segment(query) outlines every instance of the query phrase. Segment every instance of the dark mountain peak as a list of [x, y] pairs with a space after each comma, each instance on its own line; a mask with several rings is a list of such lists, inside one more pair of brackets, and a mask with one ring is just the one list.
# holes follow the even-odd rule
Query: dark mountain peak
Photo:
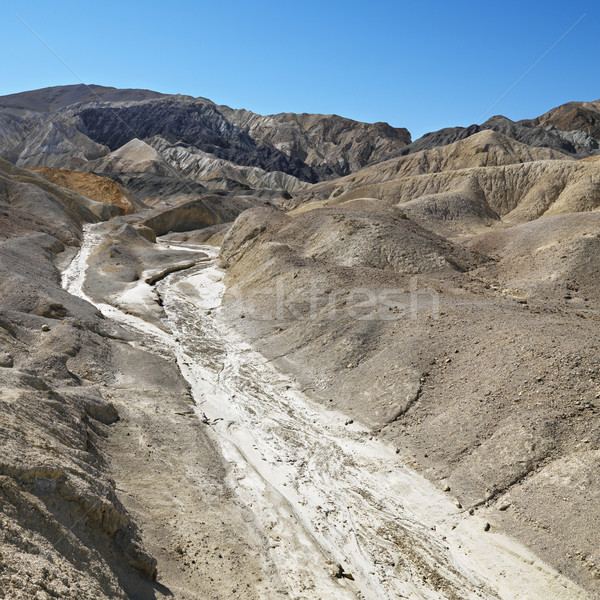
[[[22, 166], [62, 166], [73, 166], [72, 159], [76, 157], [78, 165], [89, 153], [80, 146], [116, 150], [136, 137], [142, 140], [159, 136], [172, 145], [192, 146], [201, 151], [244, 167], [257, 167], [270, 172], [282, 172], [306, 182], [312, 182], [350, 173], [399, 150], [412, 140], [405, 128], [395, 128], [386, 123], [363, 123], [336, 115], [282, 113], [268, 116], [217, 105], [209, 99], [178, 94], [162, 94], [154, 91], [78, 84], [48, 88], [0, 97], [0, 126], [5, 136], [0, 141], [0, 154]], [[50, 122], [65, 122], [69, 127], [69, 136], [58, 133], [40, 153], [37, 132], [45, 129]], [[60, 148], [60, 157], [49, 164], [43, 153], [57, 153]], [[30, 157], [35, 155], [35, 165]]]

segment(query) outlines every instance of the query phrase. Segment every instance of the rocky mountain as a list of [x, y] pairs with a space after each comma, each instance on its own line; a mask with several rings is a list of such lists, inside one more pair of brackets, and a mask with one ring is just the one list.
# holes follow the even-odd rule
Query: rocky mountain
[[554, 129], [564, 134], [570, 132], [579, 131], [584, 133], [597, 141], [600, 141], [600, 100], [592, 102], [571, 102], [552, 109], [546, 113], [534, 119], [519, 121], [525, 125], [543, 127], [549, 129]]
[[0, 442], [0, 598], [156, 599], [313, 597], [334, 598], [513, 598], [577, 600], [599, 598], [600, 462], [600, 365], [597, 360], [600, 316], [600, 165], [597, 134], [598, 102], [569, 103], [534, 119], [514, 122], [500, 116], [467, 128], [445, 128], [412, 142], [408, 131], [382, 123], [364, 124], [333, 115], [283, 114], [263, 116], [193, 97], [91, 86], [65, 86], [0, 97]]
[[[165, 95], [143, 90], [128, 90], [80, 85], [44, 89], [0, 98], [0, 155], [22, 167], [47, 166], [55, 168], [102, 169], [103, 163], [88, 164], [119, 150], [134, 140], [160, 140], [158, 146], [167, 146], [177, 153], [200, 152], [199, 162], [216, 161], [217, 169], [227, 164], [228, 175], [240, 168], [241, 186], [247, 185], [250, 171], [250, 185], [257, 181], [257, 173], [247, 169], [263, 169], [267, 181], [260, 188], [274, 189], [270, 173], [281, 173], [311, 184], [321, 179], [349, 173], [402, 148], [411, 140], [406, 129], [397, 129], [383, 123], [365, 124], [333, 115], [302, 115], [286, 114], [263, 117], [250, 112], [216, 105], [208, 99], [176, 95]], [[224, 176], [224, 187], [231, 186], [229, 178]], [[288, 190], [298, 184], [289, 184], [283, 187]]]
[[298, 206], [298, 210], [310, 209], [313, 202], [318, 206], [342, 205], [348, 201], [365, 198], [379, 200], [386, 204], [395, 204], [416, 219], [423, 220], [427, 227], [449, 234], [472, 228], [487, 228], [494, 222], [517, 223], [561, 212], [576, 212], [595, 208], [598, 197], [597, 161], [576, 161], [556, 151], [522, 144], [494, 131], [483, 131], [457, 142], [393, 159], [365, 168], [352, 175], [316, 185], [297, 193], [288, 206]]
[[88, 163], [84, 169], [109, 175], [129, 173], [140, 173], [170, 178], [178, 178], [187, 182], [197, 181], [209, 188], [250, 193], [258, 193], [262, 190], [290, 192], [305, 188], [308, 184], [293, 176], [281, 171], [267, 171], [258, 167], [243, 167], [233, 162], [217, 158], [192, 146], [180, 144], [171, 144], [161, 137], [156, 136], [144, 141], [135, 138], [111, 153]]
[[[277, 199], [277, 193], [292, 194], [309, 184], [351, 174], [371, 164], [451, 144], [483, 131], [494, 131], [529, 147], [550, 149], [576, 159], [598, 153], [598, 140], [594, 138], [595, 104], [567, 105], [534, 120], [513, 122], [503, 117], [494, 117], [483, 124], [464, 128], [450, 128], [427, 134], [413, 143], [406, 129], [394, 128], [384, 123], [360, 123], [334, 115], [283, 114], [263, 116], [248, 111], [219, 106], [204, 98], [161, 94], [145, 90], [129, 90], [79, 85], [44, 89], [0, 98], [0, 155], [21, 167], [43, 166], [91, 171], [115, 177], [125, 173], [143, 173], [198, 182], [208, 188]], [[566, 117], [575, 110], [580, 117]]]
[[357, 170], [372, 162], [376, 162], [394, 153], [398, 148], [410, 143], [411, 139], [409, 132], [403, 128], [394, 128], [386, 123], [369, 124], [356, 122], [336, 115], [321, 115], [284, 113], [276, 115], [263, 116], [244, 110], [236, 110], [220, 105], [219, 110], [232, 122], [247, 131], [254, 137], [273, 145], [281, 151], [310, 165], [319, 175], [320, 179], [344, 175]]
[[580, 158], [598, 153], [599, 146], [597, 132], [585, 124], [585, 120], [565, 119], [562, 126], [557, 127], [550, 120], [541, 118], [514, 122], [504, 116], [494, 116], [481, 125], [474, 124], [468, 127], [451, 127], [428, 133], [401, 150], [398, 154], [404, 155], [449, 144], [469, 137], [482, 131], [489, 130], [501, 133], [519, 142], [535, 147], [545, 147], [562, 153], [566, 155]]

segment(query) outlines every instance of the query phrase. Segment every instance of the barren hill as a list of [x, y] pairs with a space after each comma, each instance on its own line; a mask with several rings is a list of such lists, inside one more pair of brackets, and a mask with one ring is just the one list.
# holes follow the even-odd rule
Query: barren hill
[[552, 128], [563, 132], [576, 131], [580, 131], [585, 133], [596, 140], [600, 140], [600, 99], [593, 102], [571, 102], [552, 109], [546, 113], [534, 119], [520, 121], [525, 125]]
[[[345, 174], [403, 148], [410, 140], [409, 132], [382, 123], [370, 124], [360, 123], [333, 115], [306, 115], [284, 114], [264, 117], [247, 111], [217, 106], [208, 99], [177, 95], [166, 95], [144, 90], [120, 90], [98, 86], [77, 85], [45, 89], [0, 97], [0, 125], [6, 134], [0, 149], [3, 156], [22, 166], [80, 167], [87, 161], [118, 149], [135, 138], [143, 140], [159, 135], [170, 143], [193, 148], [245, 167], [258, 167], [270, 172], [279, 171], [313, 183], [321, 178]], [[54, 145], [64, 148], [61, 159], [57, 161], [55, 147], [34, 157], [37, 148], [44, 145], [35, 137], [46, 129], [52, 132]]]
[[340, 205], [356, 199], [367, 198], [398, 206], [425, 225], [447, 233], [473, 231], [493, 225], [512, 224], [534, 219], [547, 215], [590, 210], [598, 206], [599, 198], [597, 161], [570, 161], [560, 154], [547, 149], [531, 148], [494, 132], [483, 132], [450, 145], [379, 163], [344, 178], [319, 184], [297, 194], [292, 204], [298, 206], [297, 211], [310, 210], [314, 207]]
[[359, 123], [336, 115], [282, 114], [263, 116], [193, 97], [91, 86], [64, 86], [0, 97], [0, 440], [0, 596], [8, 598], [255, 599], [286, 596], [336, 599], [441, 598], [513, 598], [577, 600], [600, 597], [600, 415], [600, 285], [600, 164], [598, 160], [597, 103], [569, 103], [535, 119], [515, 122], [500, 116], [473, 127], [444, 129], [412, 142], [408, 131], [382, 123]]

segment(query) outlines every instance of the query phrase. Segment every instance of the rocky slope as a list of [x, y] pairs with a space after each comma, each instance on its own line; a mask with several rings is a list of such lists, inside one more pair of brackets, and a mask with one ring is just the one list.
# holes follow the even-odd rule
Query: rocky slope
[[109, 175], [117, 174], [140, 173], [180, 179], [190, 182], [198, 182], [207, 188], [218, 190], [235, 191], [248, 194], [254, 193], [261, 194], [263, 190], [288, 193], [305, 188], [308, 184], [293, 176], [280, 171], [270, 172], [257, 167], [244, 167], [230, 161], [216, 158], [212, 155], [189, 146], [178, 144], [172, 145], [162, 138], [157, 136], [144, 142], [136, 138], [108, 155], [88, 163], [84, 169]]
[[583, 135], [539, 129], [543, 122], [473, 131], [408, 149], [408, 154], [366, 167], [350, 175], [297, 192], [287, 206], [296, 208], [287, 214], [276, 208], [254, 209], [241, 215], [223, 241], [221, 260], [228, 274], [224, 310], [229, 322], [281, 368], [295, 375], [316, 399], [357, 419], [397, 446], [399, 454], [455, 496], [460, 506], [511, 533], [589, 590], [590, 597], [599, 597], [597, 559], [592, 531], [598, 531], [598, 447], [597, 314], [600, 291], [597, 285], [599, 180], [596, 159], [572, 160], [584, 149], [564, 146], [565, 139], [584, 141], [590, 151], [595, 145]]
[[356, 122], [336, 115], [325, 115], [284, 113], [276, 115], [263, 116], [244, 110], [236, 110], [220, 105], [219, 110], [232, 122], [246, 130], [254, 137], [272, 145], [281, 151], [308, 164], [323, 178], [345, 175], [393, 154], [399, 148], [411, 142], [410, 132], [403, 128], [394, 128], [386, 123], [369, 124]]
[[[248, 168], [261, 169], [269, 173], [285, 174], [304, 182], [315, 182], [322, 178], [346, 174], [402, 148], [411, 140], [406, 129], [397, 129], [383, 123], [365, 124], [333, 115], [305, 115], [286, 114], [263, 117], [249, 112], [216, 105], [208, 99], [176, 95], [165, 95], [143, 90], [119, 90], [97, 86], [65, 86], [0, 97], [0, 130], [3, 134], [0, 149], [1, 155], [22, 167], [42, 166], [78, 168], [124, 146], [133, 140], [161, 139], [158, 149], [166, 144], [181, 154], [188, 152], [199, 154], [195, 162], [217, 161], [219, 167], [229, 163], [229, 169], [235, 171], [235, 166], [244, 168], [242, 177], [247, 176]], [[195, 172], [199, 167], [185, 166]], [[254, 173], [252, 185], [258, 177]], [[194, 161], [194, 155], [185, 162]]]
[[481, 231], [492, 225], [513, 224], [555, 214], [592, 210], [598, 206], [598, 161], [574, 161], [548, 149], [532, 148], [493, 132], [480, 132], [467, 139], [446, 146], [383, 162], [364, 169], [351, 176], [319, 184], [297, 194], [287, 206], [297, 206], [299, 212], [323, 206], [339, 206], [356, 199], [368, 199], [398, 206], [420, 223], [446, 235]]
[[[107, 246], [106, 263], [116, 262], [116, 268], [106, 274], [116, 288], [145, 275], [148, 268], [158, 279], [176, 265], [190, 265], [191, 252], [153, 252], [155, 231], [139, 223], [134, 230], [121, 215], [137, 211], [136, 222], [143, 216], [158, 230], [167, 217], [148, 208], [113, 182], [85, 172], [23, 170], [0, 160], [0, 262], [2, 274], [0, 289], [0, 425], [3, 451], [0, 467], [0, 595], [4, 598], [153, 598], [173, 595], [163, 583], [168, 582], [181, 598], [194, 597], [190, 590], [202, 588], [216, 568], [225, 566], [216, 553], [191, 575], [183, 576], [186, 569], [177, 530], [162, 519], [180, 518], [194, 507], [185, 519], [196, 532], [202, 530], [232, 556], [247, 544], [260, 545], [245, 525], [223, 479], [222, 461], [198, 422], [182, 416], [191, 410], [188, 386], [172, 361], [144, 350], [130, 332], [103, 318], [96, 308], [62, 289], [59, 267], [65, 267], [80, 243], [83, 225], [116, 218], [122, 242]], [[158, 464], [149, 463], [147, 452], [141, 452], [141, 440], [150, 439], [162, 447], [170, 437], [190, 440], [189, 465], [174, 457], [184, 471], [165, 470], [164, 455]], [[145, 489], [143, 480], [130, 493], [141, 493], [146, 503], [154, 502], [152, 516], [118, 488], [114, 478], [123, 470], [148, 474], [149, 482], [159, 475], [165, 484]], [[227, 203], [223, 196], [204, 199], [211, 223], [231, 220], [249, 204], [242, 201]], [[232, 572], [240, 568], [246, 575], [237, 578], [238, 585], [258, 586], [262, 568], [258, 561], [232, 558], [224, 562]], [[205, 485], [208, 491], [183, 507], [177, 499], [160, 497], [192, 476], [188, 486], [195, 493]], [[185, 204], [188, 228], [205, 225]], [[129, 237], [137, 243], [139, 259], [135, 270], [135, 243], [124, 253]], [[161, 560], [157, 584], [157, 555]], [[139, 525], [145, 527], [144, 543]]]
[[126, 597], [124, 589], [138, 581], [152, 581], [156, 573], [156, 561], [144, 550], [139, 531], [117, 497], [98, 446], [119, 414], [101, 393], [102, 382], [112, 378], [108, 370], [98, 370], [98, 356], [112, 352], [108, 340], [123, 334], [101, 320], [99, 313], [88, 304], [72, 297], [62, 289], [55, 261], [67, 244], [77, 243], [83, 222], [94, 222], [111, 214], [106, 207], [36, 178], [3, 162], [0, 166], [2, 221], [0, 249], [2, 270], [0, 335], [2, 348], [0, 415], [3, 449], [0, 470], [0, 499], [2, 526], [0, 537], [0, 592], [5, 598], [76, 595], [81, 598]]
[[563, 135], [568, 132], [577, 131], [584, 133], [597, 141], [600, 141], [600, 101], [592, 102], [571, 102], [552, 109], [546, 113], [534, 119], [521, 121], [522, 124], [530, 126], [539, 126], [557, 131]]
[[119, 185], [110, 179], [89, 173], [61, 169], [55, 170], [44, 167], [32, 169], [39, 172], [49, 181], [63, 188], [72, 190], [94, 201], [114, 205], [123, 211], [123, 214], [130, 214], [147, 207], [133, 195], [125, 190]]
[[591, 597], [598, 597], [595, 532], [599, 528], [597, 463], [599, 454], [598, 419], [597, 311], [600, 294], [596, 279], [598, 212], [558, 215], [471, 238], [467, 245], [452, 245], [433, 236], [396, 207], [365, 201], [352, 201], [333, 207], [320, 208], [290, 216], [274, 210], [255, 209], [240, 216], [223, 242], [222, 260], [228, 274], [225, 307], [227, 319], [279, 367], [295, 375], [315, 399], [369, 425], [374, 432], [396, 445], [401, 456], [457, 498], [459, 505], [511, 533], [588, 589]]
[[569, 156], [582, 157], [598, 153], [599, 146], [597, 137], [594, 129], [589, 127], [586, 119], [579, 121], [575, 119], [563, 121], [563, 126], [555, 126], [548, 117], [540, 117], [536, 119], [514, 122], [502, 116], [494, 116], [481, 125], [475, 124], [468, 127], [451, 127], [428, 133], [401, 150], [399, 154], [404, 155], [446, 145], [469, 137], [482, 131], [489, 130], [501, 133], [519, 142], [535, 147], [545, 147], [565, 154]]
[[[533, 120], [516, 123], [497, 116], [482, 125], [438, 131], [412, 143], [406, 130], [323, 115], [258, 115], [193, 98], [94, 86], [66, 86], [0, 98], [0, 196], [0, 436], [3, 440], [0, 481], [0, 596], [11, 598], [269, 598], [284, 594], [338, 598], [428, 597], [540, 598], [537, 582], [515, 591], [514, 581], [535, 573], [561, 598], [600, 598], [598, 540], [600, 513], [598, 398], [600, 175], [597, 153], [596, 103], [570, 103]], [[486, 579], [507, 546], [518, 570]], [[196, 244], [219, 243], [225, 290], [217, 268], [202, 269], [213, 250]], [[428, 492], [424, 521], [409, 491], [407, 481]], [[504, 532], [537, 554], [533, 559], [519, 545], [497, 546]], [[201, 394], [211, 415], [194, 406]], [[357, 576], [343, 571], [346, 558]], [[425, 486], [411, 468], [431, 480]]]
[[562, 153], [545, 148], [533, 147], [513, 140], [503, 134], [488, 130], [484, 130], [462, 140], [385, 161], [362, 169], [358, 172], [343, 178], [313, 186], [304, 194], [295, 195], [302, 202], [325, 197], [327, 193], [335, 197], [348, 189], [374, 183], [382, 183], [395, 179], [406, 177], [472, 168], [500, 166], [546, 160], [569, 160]]

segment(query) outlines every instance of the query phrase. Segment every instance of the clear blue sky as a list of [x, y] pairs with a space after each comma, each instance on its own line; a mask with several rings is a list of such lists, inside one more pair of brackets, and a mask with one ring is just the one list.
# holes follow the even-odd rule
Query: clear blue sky
[[[467, 125], [477, 121], [583, 14], [587, 16], [491, 111], [514, 119], [534, 117], [568, 100], [592, 100], [600, 98], [600, 44], [600, 3], [596, 0], [585, 1], [523, 0], [498, 3], [433, 1], [429, 2], [330, 0], [296, 2], [256, 0], [167, 1], [36, 2], [5, 0], [0, 6], [2, 21], [0, 95], [54, 85], [84, 82], [121, 87], [137, 87], [207, 97], [217, 102], [266, 114], [284, 111], [334, 113], [365, 121], [384, 121], [409, 128], [414, 138], [443, 126]], [[73, 70], [75, 76], [14, 15], [18, 15]]]

